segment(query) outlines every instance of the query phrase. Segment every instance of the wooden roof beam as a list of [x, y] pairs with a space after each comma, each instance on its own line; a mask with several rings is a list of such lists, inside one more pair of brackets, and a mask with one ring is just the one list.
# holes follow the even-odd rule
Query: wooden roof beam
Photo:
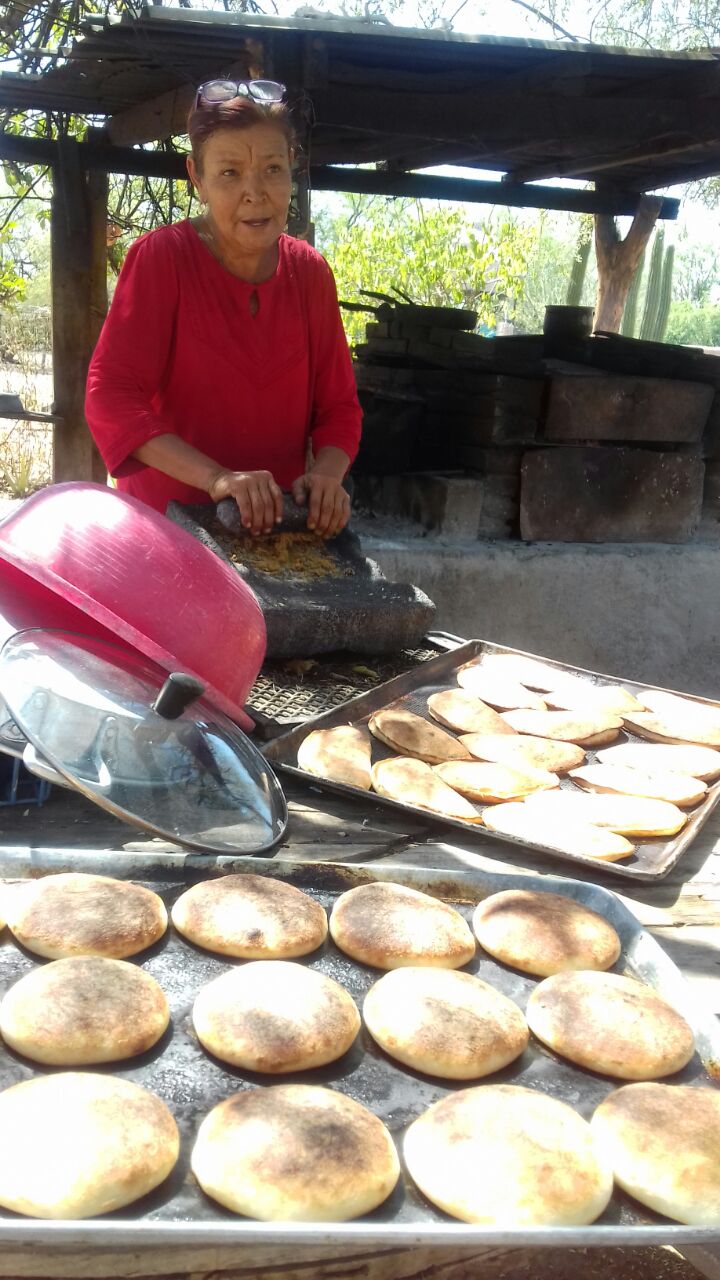
[[[640, 193], [614, 190], [589, 191], [538, 185], [532, 186], [494, 181], [479, 181], [412, 173], [400, 174], [378, 169], [352, 169], [330, 166], [310, 166], [311, 187], [315, 190], [361, 193], [507, 205], [515, 207], [542, 208], [585, 213], [610, 213], [618, 216], [634, 214], [640, 199]], [[94, 142], [78, 144], [80, 160], [85, 169], [153, 177], [181, 179], [186, 177], [185, 157], [181, 153], [116, 147]], [[30, 164], [50, 165], [57, 162], [57, 144], [50, 140], [0, 133], [0, 160], [11, 159]], [[663, 198], [659, 216], [665, 219], [677, 218], [680, 202], [675, 199]]]
[[[412, 173], [399, 174], [383, 170], [349, 169], [330, 166], [310, 167], [311, 185], [314, 190], [337, 191], [506, 205], [513, 207], [536, 208], [585, 213], [608, 213], [617, 216], [634, 214], [641, 199], [640, 193], [609, 190], [595, 191], [536, 185], [532, 186], [496, 181], [482, 181]], [[680, 200], [662, 198], [659, 216], [664, 219], [676, 219]]]
[[131, 107], [113, 115], [107, 123], [106, 130], [111, 142], [119, 146], [130, 146], [164, 139], [184, 131], [188, 113], [193, 103], [196, 88], [189, 84], [162, 94], [148, 102]]
[[511, 170], [507, 180], [518, 182], [531, 182], [557, 177], [580, 178], [609, 170], [613, 170], [613, 178], [626, 165], [633, 165], [677, 157], [690, 158], [693, 153], [698, 153], [700, 159], [707, 149], [720, 147], [720, 130], [716, 123], [709, 128], [707, 137], [681, 140], [676, 138], [649, 140], [643, 145], [613, 156], [605, 154], [575, 158], [570, 161], [560, 161], [552, 165], [548, 163]]
[[521, 121], [532, 121], [532, 146], [538, 148], [546, 140], [554, 144], [577, 143], [583, 136], [593, 145], [613, 144], [619, 138], [629, 138], [636, 146], [647, 145], [647, 140], [661, 132], [702, 136], [711, 108], [706, 100], [696, 103], [680, 100], [646, 101], [634, 98], [613, 98], [600, 104], [590, 96], [573, 99], [572, 107], [549, 94], [524, 94], [517, 90], [507, 96], [499, 91], [492, 99], [477, 93], [406, 95], [380, 90], [370, 96], [357, 86], [331, 87], [314, 91], [313, 100], [319, 126], [356, 129], [360, 123], [364, 132], [393, 133], [428, 141], [462, 143], [482, 149], [490, 137], [492, 150], [497, 152], [505, 141], [516, 143], [522, 134]]
[[[130, 146], [162, 140], [185, 131], [188, 113], [193, 104], [197, 85], [190, 83], [159, 95], [149, 101], [133, 106], [113, 115], [106, 125], [106, 131], [111, 143], [120, 146]], [[262, 74], [262, 48], [254, 41], [249, 43], [243, 57], [216, 71], [217, 78], [242, 79], [254, 78]]]

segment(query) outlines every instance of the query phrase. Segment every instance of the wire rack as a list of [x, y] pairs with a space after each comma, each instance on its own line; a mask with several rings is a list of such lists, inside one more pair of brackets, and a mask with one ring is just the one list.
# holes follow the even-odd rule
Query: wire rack
[[332, 709], [353, 698], [438, 655], [441, 648], [428, 646], [422, 648], [405, 650], [389, 655], [372, 656], [348, 653], [321, 655], [316, 658], [265, 664], [251, 691], [247, 708], [262, 735], [270, 736], [291, 724], [299, 723]]

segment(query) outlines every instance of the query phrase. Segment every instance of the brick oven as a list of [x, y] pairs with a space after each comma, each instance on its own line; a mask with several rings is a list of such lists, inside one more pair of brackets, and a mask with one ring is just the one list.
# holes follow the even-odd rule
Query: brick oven
[[358, 505], [374, 513], [414, 521], [425, 531], [457, 538], [579, 542], [687, 542], [701, 526], [712, 533], [720, 512], [720, 357], [702, 351], [602, 334], [581, 338], [523, 335], [487, 338], [473, 332], [473, 313], [442, 308], [383, 304], [355, 350], [357, 384], [365, 415], [362, 451], [355, 467]]

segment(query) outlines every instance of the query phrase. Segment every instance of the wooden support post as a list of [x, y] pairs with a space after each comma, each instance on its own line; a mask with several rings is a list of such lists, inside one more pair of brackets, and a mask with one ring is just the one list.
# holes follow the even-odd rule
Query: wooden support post
[[57, 145], [57, 160], [53, 167], [53, 192], [51, 214], [53, 370], [54, 374], [54, 411], [63, 421], [54, 429], [54, 482], [77, 480], [105, 482], [106, 470], [89, 432], [84, 414], [84, 399], [88, 364], [107, 309], [107, 258], [106, 239], [107, 217], [107, 175], [97, 171], [89, 173], [82, 168], [80, 146], [72, 139], [61, 139]]
[[643, 196], [640, 200], [630, 229], [624, 239], [620, 238], [614, 215], [599, 213], [595, 214], [595, 240], [598, 274], [598, 290], [594, 326], [596, 331], [619, 333], [625, 303], [634, 276], [659, 214], [662, 202], [661, 197]]

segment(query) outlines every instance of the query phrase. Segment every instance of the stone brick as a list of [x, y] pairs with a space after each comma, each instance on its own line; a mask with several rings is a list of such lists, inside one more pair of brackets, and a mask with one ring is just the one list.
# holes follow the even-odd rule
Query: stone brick
[[408, 343], [406, 339], [386, 338], [379, 338], [370, 338], [366, 344], [368, 352], [372, 355], [389, 356], [395, 356], [407, 354], [408, 350]]
[[480, 409], [471, 417], [452, 416], [428, 410], [425, 421], [435, 429], [443, 431], [448, 439], [453, 441], [457, 446], [469, 445], [474, 446], [513, 444], [528, 444], [536, 441], [538, 428], [537, 420], [505, 412], [502, 406], [493, 406], [484, 413]]
[[413, 339], [408, 343], [408, 354], [414, 358], [444, 369], [453, 370], [461, 367], [462, 358], [453, 351], [429, 342]]
[[412, 519], [428, 530], [460, 538], [475, 538], [477, 534], [482, 496], [482, 486], [477, 480], [467, 477], [418, 473], [385, 478], [383, 486], [383, 506], [385, 511]]
[[[460, 539], [475, 539], [479, 537], [507, 537], [517, 524], [519, 499], [504, 492], [502, 488], [503, 477], [472, 477], [462, 474], [426, 472], [398, 475], [363, 481], [363, 506], [371, 506], [376, 514], [392, 515], [413, 520], [429, 532]], [[500, 488], [493, 486], [499, 480]]]
[[429, 341], [431, 338], [431, 330], [429, 325], [418, 322], [394, 320], [389, 323], [389, 337], [396, 339], [416, 340]]
[[412, 391], [401, 388], [380, 388], [373, 390], [359, 388], [358, 395], [363, 414], [363, 429], [359, 453], [354, 465], [354, 473], [379, 474], [407, 470], [409, 457], [413, 459], [411, 466], [420, 467], [433, 464], [434, 460], [432, 456], [434, 441], [429, 440], [423, 422], [425, 409], [422, 402]]
[[479, 334], [464, 332], [460, 331], [452, 335], [451, 348], [456, 351], [464, 353], [476, 354], [480, 348], [484, 348], [488, 342], [487, 338]]
[[415, 390], [415, 369], [394, 365], [386, 365], [356, 361], [353, 365], [357, 387], [373, 391], [382, 390], [400, 390], [404, 392], [411, 392]]
[[713, 398], [713, 388], [698, 382], [608, 374], [592, 375], [556, 375], [551, 378], [545, 433], [547, 439], [562, 441], [576, 440], [637, 441], [668, 443], [696, 443], [701, 439]]
[[706, 459], [705, 468], [704, 493], [706, 498], [720, 499], [720, 458]]
[[511, 413], [528, 418], [538, 419], [541, 413], [544, 383], [537, 379], [523, 379], [501, 375], [480, 375], [476, 381], [477, 385], [468, 387], [448, 377], [443, 383], [422, 387], [422, 391], [430, 407], [441, 408], [451, 412], [462, 412], [471, 415], [478, 411], [486, 413], [500, 406], [505, 413]]
[[486, 448], [463, 445], [456, 450], [457, 462], [483, 475], [501, 475], [505, 476], [519, 487], [519, 480], [520, 468], [523, 451], [519, 448], [490, 447]]
[[706, 458], [720, 458], [720, 390], [716, 390], [713, 402], [706, 425], [703, 440], [703, 453]]
[[451, 349], [454, 330], [438, 327], [434, 327], [429, 330], [428, 339], [432, 344], [444, 348]]
[[519, 513], [519, 494], [512, 496], [485, 491], [482, 496], [481, 515], [482, 519], [493, 518], [500, 520], [511, 520]]
[[527, 541], [600, 542], [659, 542], [680, 543], [689, 540], [700, 522], [704, 467], [701, 458], [687, 454], [622, 448], [578, 447], [526, 452], [521, 468], [520, 536]]

